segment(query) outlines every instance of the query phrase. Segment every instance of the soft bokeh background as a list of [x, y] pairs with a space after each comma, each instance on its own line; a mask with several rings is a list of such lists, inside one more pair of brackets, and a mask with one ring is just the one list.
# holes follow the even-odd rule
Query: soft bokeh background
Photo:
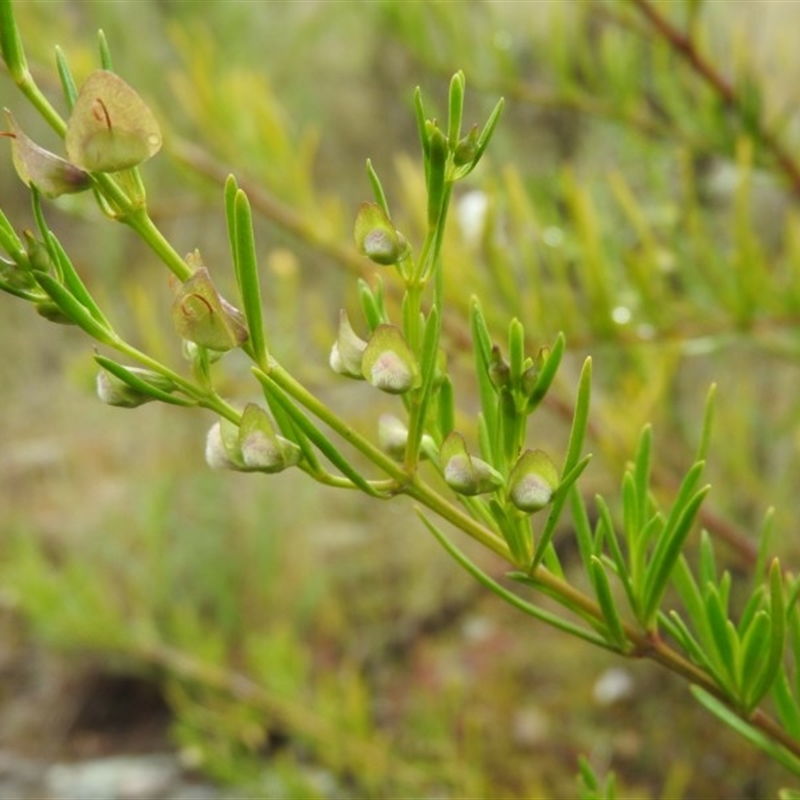
[[[456, 328], [471, 293], [480, 293], [498, 335], [513, 314], [544, 344], [564, 329], [571, 351], [554, 404], [533, 424], [538, 445], [562, 449], [575, 377], [585, 354], [595, 358], [594, 464], [585, 491], [613, 493], [642, 423], [653, 420], [662, 489], [667, 492], [690, 463], [708, 384], [719, 383], [719, 410], [710, 468], [715, 486], [710, 507], [722, 522], [718, 551], [742, 581], [749, 581], [747, 555], [768, 505], [776, 505], [776, 551], [797, 559], [794, 526], [798, 510], [797, 321], [800, 253], [796, 202], [769, 161], [715, 105], [714, 96], [663, 47], [627, 5], [610, 2], [223, 2], [26, 0], [15, 4], [30, 60], [42, 88], [59, 98], [51, 48], [60, 44], [79, 80], [96, 66], [95, 29], [104, 28], [117, 70], [147, 98], [166, 130], [165, 152], [144, 167], [152, 215], [182, 253], [199, 248], [223, 287], [231, 287], [220, 183], [230, 170], [252, 190], [271, 341], [277, 356], [366, 432], [390, 403], [328, 375], [327, 356], [339, 307], [355, 308], [355, 273], [372, 273], [352, 252], [353, 209], [370, 194], [363, 161], [369, 156], [381, 175], [402, 231], [417, 235], [425, 202], [410, 98], [415, 85], [442, 119], [448, 78], [459, 67], [467, 72], [467, 122], [483, 120], [500, 94], [507, 110], [490, 153], [460, 195], [489, 204], [483, 228], [454, 217], [446, 262]], [[270, 477], [212, 473], [202, 461], [208, 414], [154, 405], [124, 412], [95, 400], [92, 350], [79, 330], [55, 328], [13, 297], [0, 297], [0, 748], [47, 762], [177, 750], [186, 768], [263, 794], [267, 781], [280, 779], [285, 796], [571, 797], [579, 753], [617, 772], [621, 797], [770, 797], [788, 777], [691, 703], [686, 687], [647, 664], [626, 664], [532, 623], [476, 589], [421, 528], [407, 503], [381, 504], [315, 487], [293, 473]], [[178, 364], [179, 349], [170, 329], [166, 272], [131, 232], [107, 222], [86, 197], [47, 204], [48, 219], [87, 282], [134, 343]], [[786, 111], [785, 134], [796, 143], [797, 3], [708, 3], [696, 21], [699, 41], [725, 75], [753, 77], [769, 120]], [[5, 152], [0, 163], [0, 204], [18, 229], [31, 225], [29, 203]], [[57, 150], [58, 144], [1, 74], [0, 96], [30, 134]], [[454, 337], [451, 356], [466, 426], [474, 412], [468, 355]], [[223, 387], [233, 398], [253, 395], [247, 364], [228, 357]], [[660, 4], [681, 23], [692, 3]], [[565, 528], [558, 543], [568, 563], [572, 539]], [[261, 689], [243, 692], [236, 675], [246, 675]]]

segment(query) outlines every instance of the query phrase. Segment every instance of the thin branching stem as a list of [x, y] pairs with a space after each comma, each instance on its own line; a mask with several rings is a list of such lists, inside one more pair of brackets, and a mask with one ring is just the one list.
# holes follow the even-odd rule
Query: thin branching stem
[[[693, 38], [682, 31], [669, 21], [654, 5], [650, 0], [630, 0], [633, 4], [648, 21], [656, 32], [714, 91], [726, 106], [740, 116], [745, 113], [742, 98], [734, 87], [699, 50]], [[756, 133], [763, 146], [773, 157], [787, 178], [793, 194], [800, 195], [800, 165], [775, 135], [766, 129], [762, 120], [758, 119], [756, 123]]]

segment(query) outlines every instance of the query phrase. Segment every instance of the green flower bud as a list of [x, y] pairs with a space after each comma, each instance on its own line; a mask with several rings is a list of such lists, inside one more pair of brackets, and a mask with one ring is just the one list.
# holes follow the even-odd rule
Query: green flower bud
[[248, 404], [244, 410], [238, 438], [239, 449], [243, 463], [248, 469], [270, 473], [279, 472], [298, 463], [301, 457], [301, 450], [297, 445], [284, 438], [277, 435], [266, 411], [256, 404]]
[[53, 263], [50, 253], [45, 244], [38, 240], [30, 230], [24, 230], [23, 234], [26, 244], [28, 259], [31, 269], [41, 272], [50, 273], [52, 269]]
[[457, 144], [453, 154], [453, 161], [456, 167], [463, 166], [474, 161], [478, 153], [478, 148], [479, 130], [477, 125], [473, 125], [468, 134], [460, 140]]
[[510, 473], [508, 483], [508, 498], [519, 509], [527, 513], [532, 513], [541, 509], [550, 502], [559, 483], [559, 475], [557, 469], [548, 455], [541, 450], [532, 450], [528, 449], [522, 453]]
[[40, 302], [35, 303], [35, 309], [38, 315], [51, 322], [66, 325], [75, 325], [74, 321], [64, 314], [57, 304], [49, 300], [45, 300]]
[[19, 267], [16, 263], [0, 258], [0, 280], [6, 285], [13, 289], [25, 290], [34, 288], [36, 284], [34, 277], [29, 270]]
[[509, 386], [510, 380], [510, 365], [503, 357], [499, 346], [495, 344], [492, 347], [488, 369], [489, 378], [494, 386], [499, 389]]
[[227, 351], [239, 346], [247, 340], [248, 334], [244, 315], [221, 296], [212, 283], [208, 269], [201, 265], [187, 281], [177, 286], [172, 308], [172, 317], [177, 333], [183, 338], [207, 349], [217, 351]]
[[390, 220], [382, 208], [377, 203], [362, 203], [357, 214], [354, 231], [354, 236], [358, 251], [377, 264], [386, 266], [395, 264], [399, 261], [407, 247], [404, 239], [395, 229]]
[[362, 374], [370, 384], [381, 390], [391, 394], [402, 394], [419, 386], [421, 381], [419, 368], [413, 353], [397, 327], [387, 324], [381, 324], [374, 331], [364, 352], [362, 362]]
[[6, 110], [6, 115], [10, 129], [10, 133], [4, 134], [11, 139], [12, 159], [19, 178], [28, 186], [34, 186], [44, 197], [54, 198], [63, 194], [79, 192], [88, 189], [91, 184], [90, 176], [77, 166], [44, 149], [31, 140], [20, 128], [10, 112]]
[[[132, 386], [103, 368], [97, 375], [96, 386], [98, 397], [106, 404], [119, 407], [134, 408], [157, 399], [156, 397]], [[169, 379], [153, 371], [135, 367], [125, 367], [128, 372], [152, 385], [157, 389], [170, 393], [174, 391], [176, 387]]]
[[503, 476], [489, 464], [481, 459], [472, 457], [468, 452], [464, 438], [461, 434], [453, 431], [446, 438], [442, 445], [440, 453], [440, 460], [443, 467], [443, 476], [449, 487], [459, 494], [470, 496], [493, 491], [502, 486], [504, 482]]
[[341, 309], [340, 314], [338, 336], [332, 347], [329, 362], [332, 369], [339, 374], [358, 379], [363, 379], [362, 368], [363, 355], [368, 343], [358, 337], [351, 326], [346, 312]]

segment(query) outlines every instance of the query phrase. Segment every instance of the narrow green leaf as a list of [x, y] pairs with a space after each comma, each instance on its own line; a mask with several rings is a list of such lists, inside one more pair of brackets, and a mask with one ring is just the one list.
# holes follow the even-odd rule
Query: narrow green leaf
[[793, 738], [800, 739], [800, 705], [793, 695], [789, 678], [785, 671], [779, 671], [773, 686], [773, 696], [776, 708], [781, 722]]
[[700, 542], [699, 575], [700, 585], [717, 584], [718, 580], [716, 561], [714, 552], [713, 543], [710, 536], [706, 530], [701, 530]]
[[423, 387], [427, 395], [431, 389], [436, 370], [441, 326], [438, 312], [436, 307], [432, 307], [424, 323], [424, 328], [421, 353], [419, 360]]
[[426, 120], [420, 87], [417, 86], [414, 93], [413, 100], [415, 115], [422, 148], [424, 156], [424, 160], [426, 176], [426, 182], [428, 174], [428, 155], [430, 147], [426, 126]]
[[524, 359], [525, 338], [524, 329], [522, 325], [518, 319], [513, 318], [509, 325], [508, 335], [509, 357], [509, 363], [512, 379], [515, 383], [520, 380], [524, 369], [523, 365]]
[[601, 538], [608, 544], [612, 559], [616, 567], [617, 574], [621, 581], [626, 592], [631, 610], [635, 612], [637, 605], [636, 597], [630, 572], [621, 549], [612, 516], [608, 505], [600, 495], [595, 495], [595, 501], [599, 512], [597, 540]]
[[477, 165], [481, 159], [493, 135], [500, 118], [504, 105], [504, 100], [502, 97], [495, 106], [488, 120], [477, 139], [474, 156], [471, 161], [462, 167], [456, 174], [456, 178], [462, 178], [471, 172]]
[[367, 158], [366, 167], [368, 176], [375, 200], [380, 207], [387, 218], [391, 220], [391, 216], [386, 196], [381, 182], [376, 172], [373, 167], [371, 160]]
[[455, 404], [453, 384], [449, 376], [445, 375], [439, 388], [437, 401], [438, 423], [439, 433], [442, 438], [446, 437], [454, 428], [455, 420]]
[[691, 690], [698, 701], [707, 709], [725, 723], [746, 738], [749, 742], [765, 752], [774, 760], [796, 775], [800, 776], [800, 759], [741, 718], [728, 706], [720, 700], [698, 686], [692, 686]]
[[[580, 376], [577, 397], [564, 465], [562, 469], [562, 479], [573, 469], [580, 459], [586, 433], [588, 426], [591, 391], [592, 363], [591, 358], [586, 358]], [[547, 369], [547, 365], [558, 351], [558, 339], [543, 371]]]
[[771, 634], [771, 623], [770, 616], [765, 610], [761, 610], [754, 617], [744, 637], [741, 638], [741, 660], [740, 695], [744, 708], [751, 711], [758, 703], [766, 690], [760, 692], [761, 678], [765, 669], [764, 657], [768, 650]]
[[676, 611], [672, 610], [668, 615], [662, 614], [659, 618], [660, 623], [665, 629], [679, 644], [690, 659], [710, 673], [720, 683], [724, 682], [714, 661], [707, 652], [693, 635], [684, 621]]
[[111, 331], [112, 327], [100, 308], [89, 293], [59, 241], [52, 232], [48, 230], [46, 240], [51, 255], [58, 264], [59, 271], [63, 278], [64, 284], [71, 293], [89, 312], [99, 323]]
[[775, 511], [774, 507], [770, 507], [767, 511], [760, 531], [757, 557], [753, 575], [754, 586], [760, 585], [766, 572], [767, 560], [772, 549], [772, 544], [774, 528]]
[[627, 639], [611, 590], [606, 572], [600, 559], [595, 556], [590, 556], [590, 574], [597, 599], [607, 626], [609, 645], [624, 653], [627, 649]]
[[746, 708], [754, 708], [772, 687], [783, 663], [784, 650], [786, 635], [785, 613], [786, 614], [781, 568], [778, 559], [774, 559], [770, 571], [769, 643], [764, 659], [764, 649], [761, 650], [761, 671], [753, 681], [743, 681], [747, 691], [746, 702]]
[[255, 367], [251, 370], [264, 388], [284, 410], [298, 428], [323, 454], [329, 461], [341, 471], [344, 476], [351, 480], [354, 485], [370, 496], [381, 496], [346, 458], [338, 449], [291, 400], [275, 382], [265, 373]]
[[645, 425], [640, 434], [634, 464], [633, 475], [636, 500], [636, 524], [639, 529], [643, 528], [646, 522], [649, 502], [650, 470], [652, 443], [652, 429], [650, 425]]
[[713, 424], [715, 407], [716, 389], [716, 384], [712, 384], [709, 389], [706, 399], [702, 430], [695, 461], [704, 461], [708, 450]]
[[763, 585], [756, 588], [751, 594], [739, 618], [738, 626], [739, 638], [743, 641], [748, 634], [749, 630], [755, 619], [757, 614], [764, 609], [767, 592]]
[[493, 451], [499, 450], [499, 442], [494, 442], [494, 434], [497, 430], [498, 419], [497, 392], [489, 376], [489, 366], [492, 347], [489, 332], [479, 303], [476, 297], [472, 297], [470, 320], [475, 362], [475, 371], [477, 378], [482, 412], [486, 428], [489, 433]]
[[724, 684], [731, 695], [738, 696], [739, 678], [741, 659], [741, 650], [737, 633], [732, 623], [727, 617], [716, 587], [711, 587], [705, 598], [705, 614], [709, 627], [718, 658], [718, 662], [725, 672]]
[[249, 341], [256, 363], [262, 367], [266, 366], [268, 359], [268, 352], [265, 340], [257, 259], [252, 221], [252, 214], [249, 201], [245, 193], [241, 189], [236, 192], [234, 204], [238, 281], [240, 286], [244, 313], [247, 320], [249, 335]]
[[377, 328], [380, 325], [389, 321], [383, 312], [377, 295], [363, 279], [358, 279], [358, 292], [362, 310], [370, 332]]
[[36, 281], [58, 307], [65, 316], [99, 342], [108, 345], [113, 345], [116, 341], [115, 334], [96, 320], [85, 306], [78, 302], [69, 291], [54, 278], [44, 272], [34, 271]]
[[236, 226], [236, 215], [235, 204], [238, 187], [237, 181], [233, 175], [229, 174], [226, 179], [224, 187], [224, 205], [226, 224], [230, 253], [238, 288], [241, 296], [242, 288], [240, 282], [240, 272], [238, 264], [238, 260]]
[[158, 388], [135, 374], [119, 363], [96, 353], [93, 358], [101, 367], [134, 389], [155, 399], [168, 404], [189, 407], [198, 405], [195, 400], [173, 395]]
[[672, 527], [667, 523], [654, 552], [644, 578], [644, 603], [642, 620], [646, 625], [653, 619], [675, 565], [693, 525], [698, 511], [710, 487], [705, 487], [694, 495], [685, 506], [682, 513]]
[[[609, 649], [607, 642], [598, 635], [524, 600], [502, 586], [487, 575], [448, 539], [425, 515], [420, 509], [414, 509], [422, 522], [451, 556], [470, 574], [481, 584], [513, 606], [550, 626], [605, 649]], [[526, 575], [526, 582], [532, 582]]]
[[460, 134], [463, 116], [463, 112], [465, 88], [465, 77], [463, 71], [459, 71], [453, 75], [450, 83], [449, 96], [448, 131], [448, 143], [451, 150], [455, 149], [460, 138]]
[[689, 620], [691, 620], [701, 644], [713, 665], [712, 671], [717, 675], [723, 674], [723, 668], [716, 648], [713, 634], [707, 617], [705, 601], [687, 561], [685, 556], [681, 554], [672, 573], [672, 582], [686, 608]]
[[569, 491], [571, 513], [576, 539], [581, 557], [581, 561], [588, 575], [590, 567], [590, 560], [593, 555], [600, 556], [600, 552], [595, 550], [586, 504], [577, 486], [573, 484]]
[[553, 496], [551, 507], [545, 524], [536, 546], [530, 570], [532, 572], [538, 566], [551, 542], [562, 513], [565, 504], [569, 496], [569, 490], [575, 483], [591, 460], [591, 456], [586, 455], [581, 461], [574, 465], [570, 472], [563, 477]]
[[17, 265], [22, 267], [28, 265], [28, 259], [27, 254], [21, 241], [15, 232], [11, 224], [1, 209], [0, 211], [0, 245], [15, 262]]
[[103, 30], [99, 28], [98, 33], [98, 44], [100, 61], [102, 69], [113, 73], [113, 63], [110, 50], [107, 39]]
[[19, 84], [28, 74], [28, 69], [23, 47], [14, 16], [11, 0], [0, 0], [0, 53], [13, 80]]
[[57, 68], [66, 104], [69, 110], [73, 108], [77, 99], [78, 93], [78, 89], [67, 61], [65, 55], [60, 47], [56, 46], [55, 51]]
[[281, 404], [275, 400], [273, 395], [265, 391], [264, 394], [265, 398], [276, 424], [284, 437], [298, 445], [303, 455], [303, 460], [311, 472], [319, 474], [324, 472], [316, 452], [307, 437], [294, 423]]
[[429, 141], [427, 185], [428, 198], [427, 211], [427, 221], [429, 228], [434, 228], [439, 225], [445, 196], [447, 154], [447, 141], [444, 135], [434, 123], [426, 123], [427, 136]]

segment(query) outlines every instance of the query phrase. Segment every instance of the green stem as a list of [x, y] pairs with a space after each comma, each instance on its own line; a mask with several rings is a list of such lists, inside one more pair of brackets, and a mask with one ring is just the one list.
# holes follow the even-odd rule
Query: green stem
[[121, 339], [118, 338], [109, 345], [119, 352], [135, 360], [147, 368], [162, 375], [170, 380], [186, 395], [197, 400], [198, 404], [237, 424], [241, 421], [241, 414], [213, 391], [199, 387], [165, 365], [134, 347]]

